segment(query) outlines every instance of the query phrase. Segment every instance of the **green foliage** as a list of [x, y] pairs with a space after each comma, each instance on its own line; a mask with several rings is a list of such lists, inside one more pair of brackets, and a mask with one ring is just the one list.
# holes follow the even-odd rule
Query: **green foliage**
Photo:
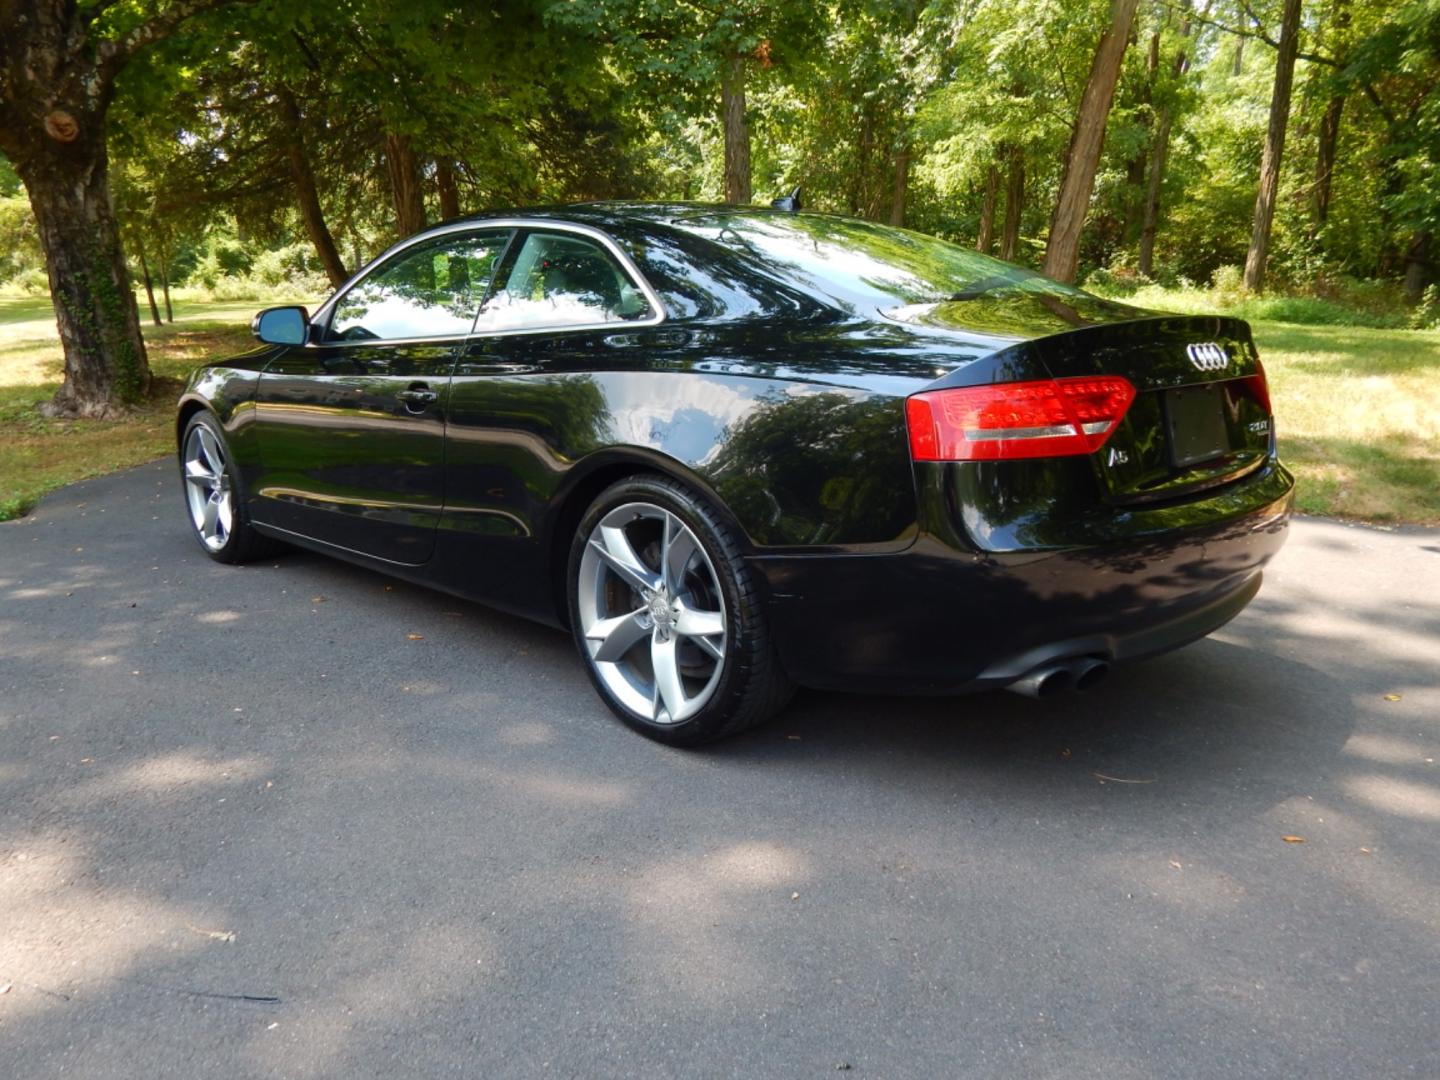
[[1413, 314], [1406, 306], [1395, 282], [1353, 282], [1332, 285], [1328, 295], [1253, 294], [1244, 290], [1241, 269], [1235, 265], [1218, 268], [1208, 289], [1190, 285], [1167, 287], [1156, 284], [1138, 284], [1132, 279], [1115, 282], [1108, 273], [1096, 272], [1087, 279], [1086, 288], [1103, 296], [1118, 298], [1142, 308], [1194, 314], [1221, 313], [1247, 319], [1306, 326], [1363, 327], [1390, 329], [1416, 325], [1416, 321], [1423, 318], [1418, 307]]
[[1414, 329], [1440, 330], [1440, 283], [1427, 286], [1411, 317], [1409, 325]]
[[[909, 226], [973, 244], [991, 175], [1000, 179], [992, 223], [998, 236], [1011, 154], [1024, 166], [1018, 261], [1039, 263], [1073, 121], [1110, 0], [835, 0], [807, 5], [735, 0], [503, 0], [480, 6], [449, 0], [359, 0], [339, 6], [297, 0], [220, 8], [139, 54], [120, 79], [108, 129], [114, 199], [134, 265], [142, 251], [156, 279], [222, 292], [315, 288], [323, 268], [301, 210], [293, 166], [296, 147], [313, 175], [322, 219], [349, 269], [382, 250], [397, 233], [386, 136], [410, 139], [429, 220], [441, 216], [440, 166], [454, 171], [462, 210], [598, 198], [716, 199], [722, 194], [721, 80], [736, 57], [743, 65], [757, 202], [802, 187], [805, 205], [882, 221], [898, 213]], [[1390, 293], [1384, 304], [1356, 296], [1356, 280], [1414, 278], [1417, 290], [1435, 277], [1440, 211], [1440, 0], [1308, 0], [1267, 280], [1302, 300], [1291, 312], [1320, 319], [1327, 304], [1381, 318], [1409, 317]], [[1147, 180], [1162, 136], [1165, 149], [1151, 280], [1168, 285], [1222, 279], [1217, 295], [1238, 304], [1224, 271], [1245, 261], [1274, 68], [1279, 0], [1142, 0], [1109, 124], [1082, 245], [1082, 276], [1115, 293], [1144, 288], [1137, 266]], [[43, 265], [16, 172], [0, 159], [0, 284], [43, 289]], [[1324, 222], [1316, 211], [1322, 116], [1335, 99], [1343, 102]], [[154, 7], [138, 2], [108, 6], [95, 24], [99, 38], [120, 35]]]

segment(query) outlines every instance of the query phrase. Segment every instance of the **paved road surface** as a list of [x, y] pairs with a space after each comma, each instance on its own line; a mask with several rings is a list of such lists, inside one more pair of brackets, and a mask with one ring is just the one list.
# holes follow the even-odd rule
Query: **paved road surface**
[[1440, 1069], [1440, 533], [1299, 521], [1258, 602], [1230, 627], [1192, 648], [1116, 674], [1096, 693], [1041, 704], [1003, 693], [942, 702], [806, 694], [773, 726], [698, 754], [652, 746], [608, 719], [561, 634], [302, 553], [238, 570], [210, 564], [187, 535], [170, 466], [152, 465], [65, 490], [0, 532], [0, 987], [0, 1076], [11, 1077], [886, 1077], [1437, 1077]]

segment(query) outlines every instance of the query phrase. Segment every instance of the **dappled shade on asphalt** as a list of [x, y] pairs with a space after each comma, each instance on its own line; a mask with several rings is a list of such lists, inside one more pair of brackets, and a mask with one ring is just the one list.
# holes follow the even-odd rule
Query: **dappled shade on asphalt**
[[1432, 839], [1440, 811], [1438, 678], [1440, 539], [1418, 529], [1390, 533], [1301, 519], [1253, 608], [1205, 643], [1115, 674], [1093, 694], [1036, 702], [1001, 693], [941, 701], [804, 694], [771, 726], [700, 752], [676, 752], [633, 737], [604, 712], [563, 634], [299, 552], [238, 570], [211, 564], [188, 537], [169, 462], [67, 489], [0, 531], [0, 979], [0, 1026], [15, 1075], [385, 1074], [820, 1075], [848, 1063], [851, 1075], [1370, 1075], [1436, 1071], [1434, 973], [1440, 960], [1440, 873]]

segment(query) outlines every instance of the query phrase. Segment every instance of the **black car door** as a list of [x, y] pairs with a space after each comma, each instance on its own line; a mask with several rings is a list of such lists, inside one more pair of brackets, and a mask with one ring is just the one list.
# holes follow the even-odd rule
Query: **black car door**
[[510, 234], [508, 230], [452, 232], [412, 244], [381, 263], [321, 313], [306, 345], [285, 348], [267, 365], [257, 387], [253, 438], [259, 469], [251, 510], [255, 520], [362, 554], [413, 566], [429, 560], [444, 500], [445, 431], [452, 369]]
[[648, 353], [639, 336], [664, 317], [658, 299], [612, 242], [592, 230], [567, 231], [559, 224], [518, 234], [455, 368], [449, 412], [446, 516], [449, 527], [466, 532], [476, 556], [466, 563], [475, 591], [502, 605], [523, 606], [528, 577], [518, 571], [534, 553], [537, 522], [568, 462], [616, 439], [604, 387], [605, 373], [637, 363]]

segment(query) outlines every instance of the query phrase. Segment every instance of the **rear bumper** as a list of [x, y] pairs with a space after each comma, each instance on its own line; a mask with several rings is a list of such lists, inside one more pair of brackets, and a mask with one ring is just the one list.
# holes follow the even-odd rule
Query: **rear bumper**
[[1168, 651], [1213, 632], [1240, 612], [1259, 590], [1263, 567], [1285, 541], [1291, 498], [1288, 483], [1281, 498], [1213, 524], [1178, 528], [1123, 543], [1053, 551], [992, 553], [961, 549], [927, 534], [904, 552], [884, 555], [755, 556], [751, 563], [769, 584], [771, 623], [782, 662], [794, 680], [810, 687], [892, 693], [944, 694], [1003, 686], [1050, 659], [1087, 655], [1122, 661]]

